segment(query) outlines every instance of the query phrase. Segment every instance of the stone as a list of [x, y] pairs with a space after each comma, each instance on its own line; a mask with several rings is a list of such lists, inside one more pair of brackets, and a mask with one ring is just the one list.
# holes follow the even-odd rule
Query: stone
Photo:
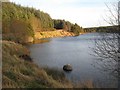
[[69, 64], [67, 64], [63, 66], [63, 70], [68, 71], [72, 71], [73, 70], [71, 65]]

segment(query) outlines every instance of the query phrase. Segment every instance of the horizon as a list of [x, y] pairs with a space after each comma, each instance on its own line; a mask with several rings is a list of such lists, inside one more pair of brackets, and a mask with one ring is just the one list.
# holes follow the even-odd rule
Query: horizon
[[68, 0], [70, 1], [66, 0], [67, 1], [63, 0], [59, 1], [57, 0], [53, 0], [49, 1], [45, 0], [44, 1], [40, 0], [36, 1], [30, 0], [32, 1], [26, 0], [27, 1], [19, 0], [10, 0], [10, 2], [14, 2], [14, 3], [22, 5], [20, 6], [28, 7], [32, 7], [36, 9], [40, 9], [39, 10], [49, 14], [50, 15], [52, 19], [60, 19], [64, 20], [69, 21], [72, 23], [76, 23], [84, 28], [94, 27], [107, 26], [111, 26], [103, 19], [108, 17], [105, 16], [109, 13], [108, 12], [107, 8], [105, 4], [115, 3], [115, 1], [113, 0], [101, 0], [103, 1], [97, 0], [90, 1], [86, 0]]

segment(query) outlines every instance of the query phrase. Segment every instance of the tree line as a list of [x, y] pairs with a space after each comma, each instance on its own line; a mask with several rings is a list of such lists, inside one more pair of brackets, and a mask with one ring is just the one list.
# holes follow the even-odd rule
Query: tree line
[[63, 20], [57, 19], [52, 20], [54, 21], [54, 28], [56, 29], [60, 29], [67, 30], [65, 31], [76, 33], [74, 34], [79, 35], [80, 32], [84, 32], [82, 27], [80, 27], [77, 23], [73, 24], [71, 22]]
[[84, 32], [98, 32], [101, 33], [99, 32], [108, 33], [117, 33], [118, 31], [118, 26], [116, 25], [114, 26], [107, 26], [95, 27], [88, 28], [84, 28]]
[[[81, 28], [78, 24], [74, 23], [76, 24], [73, 24], [68, 21], [62, 20], [57, 19], [59, 20], [52, 19], [49, 14], [42, 11], [36, 9], [32, 7], [24, 7], [11, 2], [4, 2], [2, 5], [2, 27], [3, 39], [12, 40], [17, 42], [20, 41], [18, 42], [22, 42], [24, 41], [26, 37], [34, 37], [34, 32], [39, 31], [49, 31], [59, 29], [67, 30], [65, 31], [76, 33], [74, 34], [79, 35], [79, 33], [83, 31], [82, 26]], [[20, 39], [23, 38], [23, 40]]]

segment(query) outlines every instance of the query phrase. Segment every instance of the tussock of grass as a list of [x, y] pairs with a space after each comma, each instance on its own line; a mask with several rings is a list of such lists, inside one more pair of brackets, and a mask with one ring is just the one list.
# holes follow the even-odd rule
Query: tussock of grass
[[[2, 41], [2, 50], [3, 48], [2, 52], [3, 56], [2, 58], [3, 66], [2, 68], [3, 78], [2, 77], [3, 82], [2, 84], [3, 88], [45, 88], [49, 87], [53, 88], [57, 88], [72, 87], [71, 83], [67, 81], [66, 81], [63, 83], [59, 81], [58, 82], [59, 78], [60, 77], [54, 76], [56, 75], [52, 76], [50, 76], [54, 74], [50, 74], [51, 70], [49, 72], [47, 68], [46, 72], [44, 69], [40, 68], [37, 66], [32, 62], [26, 61], [18, 57], [21, 55], [25, 54], [29, 55], [29, 51], [23, 46], [19, 44], [13, 43], [15, 42], [6, 41]], [[65, 78], [61, 80], [63, 80], [66, 78], [64, 77], [62, 78]], [[57, 72], [56, 70], [55, 72]]]

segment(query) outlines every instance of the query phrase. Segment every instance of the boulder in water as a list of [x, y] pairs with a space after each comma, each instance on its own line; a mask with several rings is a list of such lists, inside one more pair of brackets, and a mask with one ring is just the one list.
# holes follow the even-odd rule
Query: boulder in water
[[72, 71], [73, 70], [71, 65], [69, 64], [67, 64], [63, 66], [63, 70], [68, 71]]

